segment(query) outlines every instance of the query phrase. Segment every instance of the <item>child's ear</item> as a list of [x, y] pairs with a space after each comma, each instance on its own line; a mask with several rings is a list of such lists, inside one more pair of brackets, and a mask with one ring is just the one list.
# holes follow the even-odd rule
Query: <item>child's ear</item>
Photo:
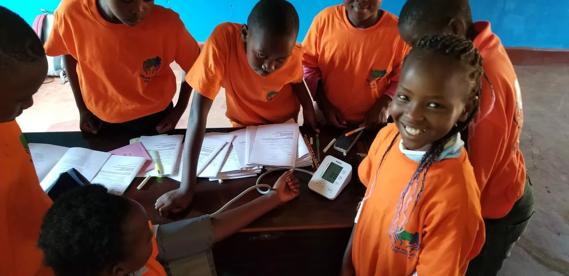
[[246, 42], [248, 34], [248, 26], [245, 24], [244, 23], [241, 27], [241, 38], [243, 42]]
[[478, 102], [479, 98], [477, 94], [471, 96], [467, 102], [465, 106], [464, 110], [459, 119], [460, 122], [464, 122], [468, 119], [469, 115], [473, 113], [476, 109], [478, 106]]
[[451, 18], [447, 25], [447, 26], [450, 30], [454, 34], [461, 37], [466, 37], [467, 33], [467, 25], [465, 21], [464, 23], [464, 20], [454, 17], [452, 18]]
[[128, 274], [124, 267], [119, 263], [115, 264], [110, 268], [110, 275], [115, 276], [127, 276]]

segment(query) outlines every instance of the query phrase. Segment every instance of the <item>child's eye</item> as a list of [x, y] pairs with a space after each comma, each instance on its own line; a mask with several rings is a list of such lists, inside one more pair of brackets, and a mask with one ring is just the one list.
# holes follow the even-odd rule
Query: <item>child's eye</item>
[[257, 52], [257, 57], [260, 58], [266, 58], [266, 55], [260, 52]]
[[408, 102], [409, 100], [409, 98], [407, 96], [400, 94], [398, 96], [397, 94], [397, 99], [402, 102]]
[[433, 109], [438, 109], [443, 107], [443, 106], [437, 103], [433, 102], [429, 102], [428, 104], [427, 102], [427, 107]]

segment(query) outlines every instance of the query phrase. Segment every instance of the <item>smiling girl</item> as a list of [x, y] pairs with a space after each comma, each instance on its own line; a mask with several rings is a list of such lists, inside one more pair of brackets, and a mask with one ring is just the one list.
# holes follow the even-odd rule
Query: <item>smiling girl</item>
[[398, 89], [389, 110], [394, 122], [380, 131], [371, 147], [368, 155], [359, 167], [359, 176], [367, 191], [358, 211], [352, 237], [347, 247], [343, 269], [344, 275], [410, 275], [464, 275], [469, 262], [479, 251], [484, 241], [484, 226], [480, 208], [480, 195], [473, 172], [460, 136], [460, 131], [467, 127], [477, 107], [482, 69], [481, 57], [470, 41], [451, 35], [425, 37], [418, 42], [405, 60]]

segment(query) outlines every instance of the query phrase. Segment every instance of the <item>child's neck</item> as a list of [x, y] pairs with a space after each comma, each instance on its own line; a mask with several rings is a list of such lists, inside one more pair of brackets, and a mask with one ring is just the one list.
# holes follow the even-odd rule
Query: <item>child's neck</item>
[[363, 29], [368, 28], [374, 25], [379, 21], [383, 14], [383, 12], [380, 8], [375, 15], [367, 20], [359, 24], [355, 24], [352, 20], [351, 21], [348, 15], [348, 20], [352, 26]]
[[116, 24], [122, 24], [119, 19], [115, 17], [113, 13], [110, 10], [105, 2], [105, 0], [96, 0], [97, 11], [105, 21]]

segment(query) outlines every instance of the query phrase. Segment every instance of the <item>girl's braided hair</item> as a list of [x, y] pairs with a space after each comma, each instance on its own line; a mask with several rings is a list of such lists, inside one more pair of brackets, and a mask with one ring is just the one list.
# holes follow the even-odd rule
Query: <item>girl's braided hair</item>
[[404, 190], [403, 190], [391, 225], [390, 232], [396, 240], [400, 231], [403, 231], [409, 217], [413, 212], [417, 204], [424, 189], [424, 184], [426, 175], [432, 164], [438, 160], [446, 145], [456, 134], [466, 129], [476, 112], [478, 105], [478, 99], [481, 87], [481, 78], [483, 74], [482, 59], [478, 51], [470, 40], [455, 35], [445, 34], [443, 35], [432, 35], [426, 36], [419, 40], [414, 46], [410, 54], [417, 51], [421, 51], [426, 54], [452, 57], [462, 64], [470, 81], [471, 93], [468, 99], [473, 101], [474, 106], [473, 110], [463, 122], [459, 122], [444, 136], [432, 144], [423, 157], [418, 167]]

